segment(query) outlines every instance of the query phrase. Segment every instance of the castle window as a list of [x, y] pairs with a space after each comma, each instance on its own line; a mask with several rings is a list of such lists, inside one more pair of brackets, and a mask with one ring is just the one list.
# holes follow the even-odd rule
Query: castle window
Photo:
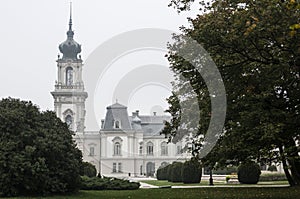
[[118, 172], [121, 173], [122, 171], [122, 163], [119, 162], [118, 165]]
[[96, 155], [94, 153], [94, 147], [90, 147], [90, 154], [88, 155], [92, 156]]
[[113, 163], [113, 167], [112, 172], [115, 173], [117, 172], [117, 163]]
[[119, 142], [115, 142], [114, 145], [114, 155], [121, 155], [121, 144]]
[[166, 142], [162, 142], [161, 145], [161, 155], [168, 155], [168, 146]]
[[148, 142], [147, 145], [147, 155], [153, 155], [153, 143], [152, 142]]
[[67, 86], [71, 86], [73, 83], [73, 68], [71, 67], [67, 67], [66, 72], [66, 84]]

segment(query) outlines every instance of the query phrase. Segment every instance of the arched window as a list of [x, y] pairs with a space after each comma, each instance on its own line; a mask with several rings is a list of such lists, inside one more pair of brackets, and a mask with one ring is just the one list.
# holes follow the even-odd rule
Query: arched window
[[115, 142], [114, 145], [114, 155], [121, 155], [121, 144], [119, 142]]
[[120, 121], [116, 120], [114, 123], [114, 128], [119, 129], [120, 127]]
[[67, 115], [65, 118], [65, 121], [70, 128], [73, 122], [72, 116], [71, 115]]
[[153, 155], [153, 143], [152, 142], [148, 142], [147, 145], [147, 155]]
[[69, 86], [73, 85], [73, 68], [71, 67], [67, 67], [66, 72], [66, 85]]
[[168, 146], [166, 142], [162, 142], [161, 145], [161, 155], [168, 155]]

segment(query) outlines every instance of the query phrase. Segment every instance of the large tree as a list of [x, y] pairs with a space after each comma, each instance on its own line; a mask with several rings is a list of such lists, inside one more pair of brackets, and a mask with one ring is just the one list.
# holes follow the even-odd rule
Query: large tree
[[77, 191], [80, 187], [80, 167], [82, 163], [82, 156], [81, 151], [77, 149], [72, 137], [72, 133], [68, 128], [67, 124], [62, 122], [59, 118], [56, 117], [55, 113], [50, 111], [40, 112], [38, 108], [30, 102], [9, 98], [0, 100], [0, 193], [7, 196], [24, 195], [43, 195], [51, 193], [63, 193]]
[[[188, 101], [190, 96], [196, 95], [200, 109], [200, 123], [187, 123], [187, 125], [195, 125], [187, 129], [198, 129], [193, 135], [194, 146], [193, 153], [197, 155], [203, 145], [202, 141], [207, 129], [210, 114], [211, 96], [200, 74], [189, 61], [180, 56], [179, 50], [187, 47], [186, 37], [191, 38], [201, 44], [210, 55], [219, 69], [226, 89], [227, 103], [227, 115], [223, 133], [215, 147], [201, 162], [214, 166], [217, 161], [218, 165], [234, 164], [254, 160], [261, 162], [279, 162], [283, 164], [285, 173], [291, 185], [300, 185], [299, 131], [300, 127], [300, 78], [299, 74], [300, 68], [300, 4], [293, 0], [213, 0], [208, 3], [198, 1], [202, 6], [202, 13], [196, 19], [190, 19], [192, 26], [188, 28], [182, 28], [183, 33], [174, 37], [175, 43], [169, 47], [168, 58], [171, 64], [171, 68], [178, 77], [174, 83], [174, 93], [168, 100], [170, 106], [168, 110], [173, 117], [171, 122], [167, 124], [163, 132], [170, 135], [171, 140], [181, 130], [182, 124], [186, 122], [181, 116], [182, 110], [180, 100]], [[171, 4], [176, 6], [180, 11], [187, 9], [192, 0], [173, 0]], [[191, 58], [200, 59], [191, 50]], [[190, 84], [193, 90], [186, 89], [186, 84]], [[183, 91], [194, 93], [188, 94]]]

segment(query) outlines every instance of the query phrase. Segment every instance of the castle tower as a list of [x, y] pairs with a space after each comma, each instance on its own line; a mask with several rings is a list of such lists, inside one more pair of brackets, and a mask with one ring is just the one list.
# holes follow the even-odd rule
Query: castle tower
[[60, 119], [68, 124], [71, 130], [83, 133], [84, 129], [85, 115], [85, 101], [88, 95], [84, 90], [84, 84], [82, 78], [82, 74], [83, 62], [79, 54], [81, 51], [81, 45], [76, 42], [73, 38], [74, 32], [72, 29], [72, 12], [70, 7], [69, 31], [68, 29], [67, 34], [67, 38], [64, 42], [59, 45], [59, 49], [63, 56], [58, 55], [57, 64], [57, 79], [55, 83], [55, 90], [51, 93], [54, 99], [54, 110]]

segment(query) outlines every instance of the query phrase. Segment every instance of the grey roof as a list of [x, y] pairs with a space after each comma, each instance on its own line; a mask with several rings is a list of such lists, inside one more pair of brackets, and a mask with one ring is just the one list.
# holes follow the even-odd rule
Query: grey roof
[[[121, 104], [117, 103], [114, 104], [107, 107], [107, 109], [106, 116], [104, 121], [103, 130], [109, 131], [113, 131], [132, 130], [142, 131], [144, 136], [159, 136], [161, 131], [164, 127], [165, 120], [166, 121], [170, 121], [171, 116], [163, 115], [139, 115], [138, 112], [133, 112], [133, 116], [128, 116], [127, 107]], [[120, 122], [120, 129], [115, 129], [114, 125], [115, 120]]]
[[[105, 117], [103, 129], [106, 130], [120, 131], [123, 130], [130, 130], [132, 129], [129, 119], [127, 111], [127, 107], [118, 103], [116, 103], [112, 105], [107, 107], [106, 117]], [[114, 123], [115, 121], [119, 121], [120, 123], [120, 129], [118, 129], [114, 128]]]
[[[156, 116], [144, 115], [140, 115], [138, 116], [141, 121], [141, 128], [145, 136], [151, 136], [160, 135], [161, 130], [165, 127], [164, 126], [165, 121], [170, 121], [170, 116], [162, 115], [163, 116], [154, 115]], [[137, 116], [130, 116], [130, 121], [133, 122], [135, 121]]]

